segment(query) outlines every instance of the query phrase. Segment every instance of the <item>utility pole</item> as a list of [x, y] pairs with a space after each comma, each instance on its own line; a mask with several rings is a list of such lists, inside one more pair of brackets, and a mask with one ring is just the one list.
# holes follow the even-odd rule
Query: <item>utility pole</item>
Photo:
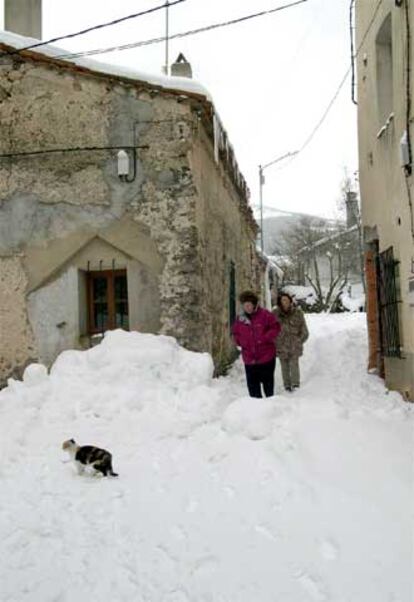
[[264, 243], [263, 220], [263, 186], [265, 182], [264, 174], [264, 170], [273, 165], [283, 160], [283, 159], [297, 155], [299, 151], [295, 151], [287, 153], [264, 165], [259, 165], [259, 181], [260, 189], [259, 187], [260, 195], [260, 227], [261, 233], [260, 240], [260, 244], [262, 255], [264, 252]]
[[164, 69], [165, 75], [169, 76], [169, 0], [166, 0], [165, 7], [166, 11], [165, 28], [165, 65]]
[[260, 164], [259, 167], [259, 183], [260, 189], [259, 187], [260, 195], [260, 233], [261, 231], [260, 239], [261, 249], [262, 255], [264, 252], [264, 247], [263, 224], [263, 186], [265, 182], [265, 181], [263, 173], [263, 168]]

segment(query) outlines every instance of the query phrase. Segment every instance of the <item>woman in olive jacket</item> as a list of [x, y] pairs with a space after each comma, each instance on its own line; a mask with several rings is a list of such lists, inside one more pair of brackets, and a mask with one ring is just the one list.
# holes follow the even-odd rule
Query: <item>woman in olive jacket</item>
[[285, 389], [290, 392], [299, 387], [300, 381], [299, 358], [303, 352], [303, 345], [309, 335], [302, 309], [294, 305], [292, 297], [287, 293], [283, 292], [278, 296], [277, 307], [273, 311], [281, 324], [282, 328], [278, 339], [277, 352], [277, 356], [280, 360], [281, 364], [283, 381]]

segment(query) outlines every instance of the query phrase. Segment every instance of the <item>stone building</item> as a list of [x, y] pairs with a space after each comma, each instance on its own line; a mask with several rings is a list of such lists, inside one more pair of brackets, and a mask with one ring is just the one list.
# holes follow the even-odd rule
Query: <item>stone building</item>
[[356, 36], [358, 84], [358, 116], [360, 180], [363, 230], [366, 254], [367, 304], [370, 351], [369, 367], [383, 375], [389, 388], [398, 390], [408, 399], [414, 400], [414, 238], [413, 179], [412, 80], [414, 53], [412, 34], [414, 23], [414, 4], [405, 0], [389, 0], [378, 3], [356, 0]]
[[153, 77], [88, 60], [71, 60], [62, 56], [65, 52], [46, 46], [21, 51], [34, 41], [6, 32], [0, 33], [0, 382], [12, 374], [18, 375], [29, 361], [39, 360], [49, 365], [63, 349], [88, 347], [107, 329], [122, 328], [172, 335], [190, 349], [211, 352], [219, 371], [233, 353], [229, 327], [236, 311], [236, 290], [248, 286], [260, 289], [261, 264], [254, 247], [258, 229], [249, 205], [249, 192], [235, 160], [234, 153], [206, 90], [190, 79]]

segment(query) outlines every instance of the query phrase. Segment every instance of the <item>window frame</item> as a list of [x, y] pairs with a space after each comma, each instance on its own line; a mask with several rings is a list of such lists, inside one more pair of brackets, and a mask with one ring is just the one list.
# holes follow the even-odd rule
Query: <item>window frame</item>
[[401, 337], [399, 307], [401, 300], [399, 276], [399, 261], [394, 258], [393, 246], [391, 246], [377, 255], [378, 306], [380, 321], [380, 338], [382, 353], [383, 357], [388, 357], [401, 358]]
[[384, 126], [392, 113], [394, 109], [394, 59], [393, 36], [393, 21], [392, 14], [390, 11], [383, 20], [377, 32], [375, 40], [375, 60], [377, 108], [378, 126], [380, 127]]
[[[127, 315], [129, 320], [128, 282], [126, 269], [120, 269], [114, 270], [103, 270], [89, 271], [86, 273], [87, 281], [87, 298], [88, 318], [87, 322], [88, 326], [88, 334], [93, 335], [100, 334], [108, 330], [113, 330], [117, 328], [122, 328], [129, 331], [129, 325], [127, 329], [116, 325], [116, 321], [115, 278], [119, 276], [124, 276], [127, 284], [127, 296], [125, 300], [127, 304]], [[97, 328], [94, 324], [94, 312], [93, 281], [99, 278], [105, 278], [107, 282], [106, 302], [108, 310], [108, 317], [106, 326], [102, 328]]]

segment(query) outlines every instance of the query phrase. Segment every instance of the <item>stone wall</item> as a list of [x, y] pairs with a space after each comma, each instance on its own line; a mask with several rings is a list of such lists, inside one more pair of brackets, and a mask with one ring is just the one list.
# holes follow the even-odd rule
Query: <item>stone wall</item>
[[197, 130], [191, 155], [191, 166], [197, 190], [196, 221], [199, 234], [200, 264], [199, 292], [201, 300], [199, 318], [201, 324], [204, 343], [211, 350], [219, 365], [225, 365], [234, 351], [230, 333], [229, 309], [230, 265], [234, 263], [236, 280], [236, 293], [248, 287], [260, 291], [260, 273], [257, 254], [255, 249], [256, 225], [246, 213], [246, 200], [238, 194], [232, 181], [222, 162], [215, 162], [212, 141], [208, 136], [204, 127], [200, 124]]
[[[74, 304], [81, 303], [84, 296], [82, 273], [89, 269], [109, 269], [115, 262], [128, 270], [131, 328], [173, 335], [188, 348], [213, 352], [217, 362], [231, 351], [227, 325], [228, 266], [230, 259], [236, 263], [238, 284], [251, 284], [250, 272], [254, 261], [254, 229], [242, 213], [239, 196], [224, 167], [214, 163], [211, 137], [199, 120], [200, 99], [159, 90], [137, 82], [122, 82], [110, 77], [83, 73], [16, 56], [0, 58], [0, 153], [22, 153], [61, 149], [66, 151], [0, 159], [0, 254], [18, 258], [26, 275], [19, 288], [21, 306], [26, 315], [17, 348], [27, 350], [18, 354], [13, 346], [1, 351], [7, 355], [4, 363], [16, 369], [30, 358], [39, 357], [49, 364], [62, 348], [82, 346], [82, 313]], [[136, 146], [136, 169], [130, 182], [121, 181], [117, 174], [117, 148]], [[9, 323], [4, 312], [0, 315], [0, 329], [7, 330]], [[0, 269], [6, 270], [5, 260], [0, 259]], [[27, 323], [27, 302], [32, 327]], [[42, 317], [49, 306], [52, 310]]]
[[192, 350], [210, 350], [203, 339], [198, 313], [201, 300], [199, 295], [200, 263], [197, 250], [199, 234], [195, 222], [197, 191], [194, 184], [194, 177], [189, 164], [188, 156], [193, 143], [193, 131], [195, 118], [188, 106], [161, 94], [157, 97], [152, 96], [152, 101], [156, 106], [154, 114], [154, 124], [152, 128], [140, 134], [140, 141], [156, 149], [156, 152], [148, 152], [143, 162], [144, 169], [147, 176], [142, 188], [140, 197], [133, 206], [133, 219], [147, 225], [160, 253], [165, 261], [163, 272], [159, 287], [161, 315], [161, 332], [175, 337], [183, 344]]
[[17, 255], [8, 257], [0, 256], [0, 383], [5, 381], [10, 376], [21, 377], [23, 371], [27, 364], [37, 359], [37, 353], [34, 342], [33, 333], [28, 318], [26, 302], [26, 293], [27, 279], [22, 264], [21, 258]]

